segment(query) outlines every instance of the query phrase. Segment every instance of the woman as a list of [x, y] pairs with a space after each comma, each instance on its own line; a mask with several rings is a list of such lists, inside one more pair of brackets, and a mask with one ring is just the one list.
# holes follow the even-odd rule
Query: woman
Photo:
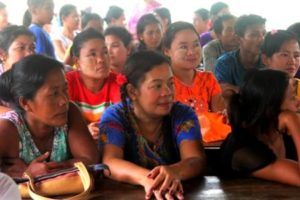
[[172, 199], [175, 197], [179, 199], [183, 199], [183, 192], [181, 181], [194, 177], [203, 173], [206, 163], [202, 145], [199, 124], [195, 113], [188, 107], [179, 103], [174, 103], [174, 99], [173, 76], [168, 59], [162, 55], [153, 51], [143, 51], [135, 54], [130, 57], [125, 66], [124, 77], [117, 80], [123, 84], [121, 88], [122, 99], [122, 103], [111, 106], [103, 114], [100, 124], [100, 137], [103, 148], [103, 162], [109, 166], [112, 174], [110, 178], [119, 181], [143, 186], [146, 193], [145, 199], [150, 199], [153, 195], [158, 199]]
[[63, 71], [63, 64], [42, 55], [30, 55], [15, 64], [12, 68], [0, 76], [0, 99], [10, 103], [13, 110], [0, 115], [0, 133], [1, 137], [0, 146], [0, 153], [2, 161], [1, 170], [13, 177], [22, 175], [25, 171], [34, 176], [45, 174], [56, 170], [72, 166], [74, 162], [82, 161], [86, 164], [97, 163], [99, 158], [97, 149], [89, 133], [77, 107], [70, 103], [67, 91], [67, 83]]
[[[222, 145], [222, 167], [227, 175], [249, 176], [296, 186], [300, 186], [300, 169], [299, 165], [300, 155], [300, 120], [295, 111], [297, 110], [296, 101], [293, 85], [287, 73], [277, 70], [265, 69], [267, 70], [257, 70], [250, 72], [246, 75], [244, 83], [240, 89], [239, 93], [234, 94], [229, 105], [229, 118], [232, 128], [232, 132]], [[296, 147], [297, 155], [297, 161], [289, 159], [283, 139], [283, 135], [290, 135]]]
[[94, 138], [97, 139], [99, 135], [98, 123], [104, 110], [112, 104], [120, 101], [120, 96], [119, 89], [120, 87], [116, 81], [116, 74], [109, 71], [109, 61], [107, 49], [105, 42], [104, 36], [99, 32], [91, 28], [80, 33], [75, 37], [72, 48], [72, 53], [77, 69], [66, 74], [66, 79], [67, 77], [69, 87], [68, 88], [70, 99], [76, 103], [80, 108], [88, 124], [89, 129]]
[[163, 33], [162, 30], [162, 26], [159, 20], [152, 14], [146, 14], [141, 17], [138, 22], [137, 27], [137, 34], [139, 42], [137, 49], [138, 51], [145, 50], [154, 50], [161, 51], [161, 42]]
[[0, 32], [0, 58], [1, 62], [0, 67], [0, 75], [5, 71], [9, 70], [14, 63], [18, 61], [24, 57], [35, 53], [35, 38], [33, 34], [26, 28], [22, 26], [17, 26], [13, 25], [5, 28]]
[[199, 65], [201, 58], [201, 46], [199, 40], [198, 34], [193, 25], [186, 22], [175, 22], [168, 27], [163, 39], [163, 45], [164, 53], [170, 58], [174, 75], [175, 97], [176, 100], [192, 107], [199, 117], [201, 126], [204, 127], [203, 132], [205, 142], [210, 142], [214, 140], [220, 140], [225, 139], [226, 135], [230, 132], [230, 127], [225, 124], [222, 119], [217, 121], [221, 123], [215, 124], [216, 128], [223, 126], [220, 129], [213, 132], [206, 132], [210, 127], [205, 126], [207, 117], [214, 115], [213, 119], [208, 119], [212, 124], [217, 118], [219, 119], [223, 117], [207, 112], [223, 112], [225, 108], [225, 104], [221, 92], [221, 88], [213, 74], [209, 72], [196, 71], [196, 67]]
[[58, 60], [64, 61], [66, 54], [67, 49], [72, 45], [73, 40], [75, 36], [75, 31], [79, 29], [80, 16], [79, 15], [76, 7], [75, 6], [70, 4], [66, 4], [60, 9], [59, 16], [62, 26], [62, 30], [58, 32], [60, 33], [53, 34], [53, 39], [52, 37], [54, 47], [55, 49], [56, 56]]
[[112, 26], [107, 28], [104, 33], [105, 38], [105, 42], [108, 49], [108, 53], [110, 61], [110, 68], [113, 72], [117, 73], [121, 73], [123, 71], [125, 63], [132, 50], [132, 37], [130, 33], [125, 28], [116, 26]]
[[283, 71], [289, 74], [289, 78], [293, 78], [298, 70], [300, 65], [300, 53], [299, 42], [296, 35], [291, 32], [283, 30], [273, 30], [275, 31], [268, 32], [265, 37], [261, 48], [262, 58], [263, 63], [267, 66], [272, 69]]

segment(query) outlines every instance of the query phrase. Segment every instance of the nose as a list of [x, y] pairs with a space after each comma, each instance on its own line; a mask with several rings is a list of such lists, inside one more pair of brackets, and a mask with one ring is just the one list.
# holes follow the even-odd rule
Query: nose
[[68, 94], [62, 94], [61, 96], [60, 94], [59, 105], [60, 106], [65, 106], [69, 101], [69, 99]]
[[165, 85], [163, 88], [162, 92], [162, 96], [168, 96], [172, 94], [173, 90], [174, 89], [170, 88], [172, 87], [166, 84]]

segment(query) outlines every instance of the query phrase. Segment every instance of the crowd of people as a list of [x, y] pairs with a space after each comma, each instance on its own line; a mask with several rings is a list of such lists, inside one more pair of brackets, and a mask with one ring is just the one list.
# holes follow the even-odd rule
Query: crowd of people
[[[170, 11], [154, 0], [145, 0], [142, 8], [126, 23], [126, 17], [121, 7], [112, 4], [104, 18], [95, 13], [78, 10], [75, 5], [67, 4], [62, 6], [58, 15], [61, 26], [60, 31], [52, 32], [51, 23], [54, 13], [54, 0], [28, 0], [28, 9], [24, 15], [23, 26], [10, 24], [5, 5], [0, 2], [0, 134], [1, 172], [12, 177], [20, 177], [26, 172], [34, 177], [72, 166], [74, 162], [81, 161], [86, 165], [103, 162], [109, 166], [111, 173], [108, 177], [117, 181], [140, 185], [145, 189], [145, 199], [184, 199], [182, 181], [205, 174], [208, 163], [202, 143], [213, 140], [221, 141], [221, 157], [222, 173], [233, 177], [246, 175], [296, 186], [300, 186], [300, 120], [299, 116], [300, 98], [300, 84], [298, 71], [300, 66], [300, 22], [293, 24], [286, 30], [265, 31], [266, 18], [254, 14], [235, 16], [225, 2], [214, 3], [210, 10], [200, 8], [194, 12], [193, 23], [180, 21], [172, 22]], [[211, 120], [211, 126], [217, 126], [211, 114], [222, 117], [219, 128], [209, 131], [205, 120]], [[3, 175], [0, 179], [6, 180], [10, 179]], [[7, 184], [14, 191], [14, 184]]]

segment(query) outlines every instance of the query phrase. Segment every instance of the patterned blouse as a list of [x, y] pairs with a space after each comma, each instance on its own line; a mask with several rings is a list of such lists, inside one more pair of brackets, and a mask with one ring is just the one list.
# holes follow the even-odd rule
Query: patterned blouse
[[[42, 155], [42, 154], [37, 147], [25, 122], [23, 118], [20, 114], [15, 111], [10, 111], [0, 115], [0, 119], [6, 119], [12, 122], [16, 127], [18, 131], [19, 137], [19, 158], [23, 160], [24, 162], [28, 164], [38, 157]], [[69, 159], [69, 154], [67, 142], [67, 126], [54, 129], [54, 136], [51, 154], [50, 155], [50, 161], [54, 161], [59, 162], [64, 161]]]
[[[148, 141], [139, 130], [132, 114], [130, 114], [127, 118], [124, 109], [123, 104], [121, 103], [113, 105], [106, 110], [103, 114], [100, 125], [100, 147], [106, 144], [112, 144], [124, 149], [124, 159], [132, 162], [140, 166], [150, 169], [156, 166], [161, 165], [171, 164], [179, 161], [180, 159], [179, 147], [182, 142], [186, 140], [201, 140], [201, 136], [199, 124], [197, 117], [193, 110], [189, 107], [177, 102], [173, 106], [170, 114], [164, 117], [163, 123], [160, 130], [160, 136], [156, 143]], [[132, 126], [129, 126], [129, 121]]]

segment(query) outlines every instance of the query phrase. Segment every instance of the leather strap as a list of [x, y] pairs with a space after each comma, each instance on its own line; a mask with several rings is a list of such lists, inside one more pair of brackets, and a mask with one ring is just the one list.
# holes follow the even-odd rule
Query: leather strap
[[[85, 190], [81, 193], [71, 197], [65, 198], [62, 199], [67, 200], [87, 200], [90, 193], [92, 189], [92, 180], [90, 175], [85, 166], [82, 162], [78, 162], [73, 165], [77, 168], [78, 168], [79, 172], [78, 172], [82, 182], [84, 189]], [[28, 189], [30, 197], [34, 200], [56, 200], [56, 199], [45, 197], [39, 194], [38, 195], [38, 190], [35, 185], [32, 177], [27, 173], [25, 173], [25, 175], [29, 180]]]

